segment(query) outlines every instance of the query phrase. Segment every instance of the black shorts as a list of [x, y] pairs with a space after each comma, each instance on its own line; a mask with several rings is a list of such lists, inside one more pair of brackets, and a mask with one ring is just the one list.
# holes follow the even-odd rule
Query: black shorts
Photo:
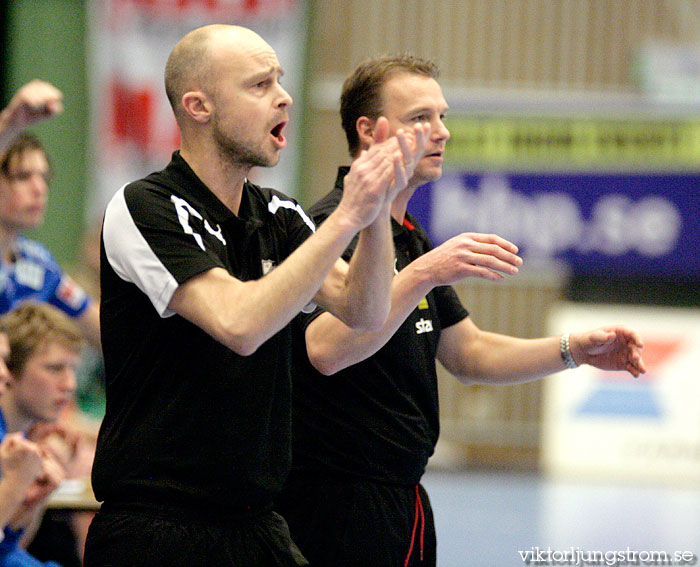
[[105, 506], [96, 516], [90, 527], [87, 539], [84, 560], [84, 567], [280, 567], [308, 566], [308, 563], [291, 539], [287, 525], [283, 518], [274, 512], [233, 522], [207, 522], [193, 518], [174, 517], [166, 513], [148, 512], [121, 509], [115, 510]]
[[397, 486], [350, 478], [308, 477], [295, 472], [290, 478], [284, 491], [276, 503], [276, 509], [288, 522], [292, 537], [313, 567], [402, 567], [406, 564], [411, 567], [436, 567], [436, 540], [433, 514], [427, 493], [422, 486]]

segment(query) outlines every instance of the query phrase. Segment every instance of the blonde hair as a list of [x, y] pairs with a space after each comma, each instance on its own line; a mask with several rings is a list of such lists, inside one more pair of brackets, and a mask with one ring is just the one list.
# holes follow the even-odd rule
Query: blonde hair
[[56, 342], [68, 349], [79, 352], [83, 344], [83, 337], [77, 325], [65, 314], [56, 308], [48, 304], [26, 302], [0, 317], [0, 331], [7, 335], [10, 345], [10, 353], [6, 363], [9, 370], [16, 375], [22, 372], [27, 362], [35, 353], [38, 349], [49, 342]]

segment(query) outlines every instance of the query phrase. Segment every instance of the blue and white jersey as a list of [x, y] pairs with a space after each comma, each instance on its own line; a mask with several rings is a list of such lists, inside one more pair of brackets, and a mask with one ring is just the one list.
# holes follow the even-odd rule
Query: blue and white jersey
[[7, 264], [0, 262], [0, 313], [8, 312], [24, 301], [32, 301], [49, 303], [74, 318], [80, 316], [90, 304], [90, 299], [86, 292], [64, 273], [50, 252], [42, 244], [19, 235], [15, 248], [16, 260], [14, 264]]

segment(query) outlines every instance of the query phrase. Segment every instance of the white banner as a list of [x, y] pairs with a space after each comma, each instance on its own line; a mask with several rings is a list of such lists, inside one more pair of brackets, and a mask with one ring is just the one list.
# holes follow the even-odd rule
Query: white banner
[[636, 380], [625, 372], [605, 372], [586, 366], [548, 378], [545, 383], [543, 444], [542, 452], [544, 471], [557, 475], [572, 475], [603, 479], [700, 483], [700, 313], [697, 309], [579, 305], [570, 304], [553, 314], [550, 331], [554, 334], [612, 324], [620, 324], [637, 329], [644, 340], [643, 356], [648, 372]]
[[[93, 132], [93, 163], [94, 194], [88, 201], [88, 218], [94, 219], [101, 215], [108, 200], [122, 185], [162, 168], [169, 162], [172, 151], [179, 147], [179, 135], [175, 120], [164, 90], [164, 70], [167, 57], [176, 43], [192, 29], [212, 23], [239, 24], [255, 30], [274, 48], [285, 71], [284, 85], [295, 101], [292, 111], [300, 109], [306, 46], [305, 6], [303, 0], [100, 0], [90, 3], [90, 76]], [[294, 192], [299, 159], [299, 123], [293, 117], [286, 131], [288, 143], [276, 168], [253, 171], [251, 181], [290, 193]]]

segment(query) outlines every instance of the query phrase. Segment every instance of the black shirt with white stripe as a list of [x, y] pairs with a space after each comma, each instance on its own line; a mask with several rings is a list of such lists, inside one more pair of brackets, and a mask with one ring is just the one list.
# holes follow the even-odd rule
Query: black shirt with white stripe
[[[343, 474], [383, 482], [411, 485], [418, 483], [433, 452], [439, 434], [438, 393], [435, 361], [441, 330], [457, 323], [469, 315], [451, 286], [440, 286], [433, 289], [409, 315], [386, 344], [369, 358], [329, 376], [319, 374], [308, 360], [303, 335], [304, 329], [321, 311], [297, 316], [294, 327], [295, 365], [293, 376], [293, 469], [301, 473]], [[432, 248], [428, 236], [413, 216], [407, 214], [403, 226], [391, 220], [396, 256], [395, 273]], [[309, 210], [316, 223], [321, 224], [338, 205], [342, 196], [343, 179], [349, 168], [340, 168], [335, 188]], [[343, 256], [348, 260], [356, 247], [356, 238]]]
[[167, 168], [124, 187], [114, 196], [106, 210], [103, 230], [101, 268], [101, 328], [107, 380], [107, 409], [99, 437], [93, 472], [93, 484], [97, 499], [118, 504], [150, 505], [189, 510], [204, 510], [214, 515], [232, 516], [269, 509], [271, 497], [278, 491], [290, 466], [290, 354], [291, 342], [289, 325], [265, 342], [253, 355], [241, 357], [166, 307], [178, 286], [197, 275], [219, 266], [242, 281], [258, 279], [281, 262], [313, 232], [314, 226], [297, 203], [281, 193], [246, 182], [238, 215], [232, 214], [198, 178], [177, 151]]

